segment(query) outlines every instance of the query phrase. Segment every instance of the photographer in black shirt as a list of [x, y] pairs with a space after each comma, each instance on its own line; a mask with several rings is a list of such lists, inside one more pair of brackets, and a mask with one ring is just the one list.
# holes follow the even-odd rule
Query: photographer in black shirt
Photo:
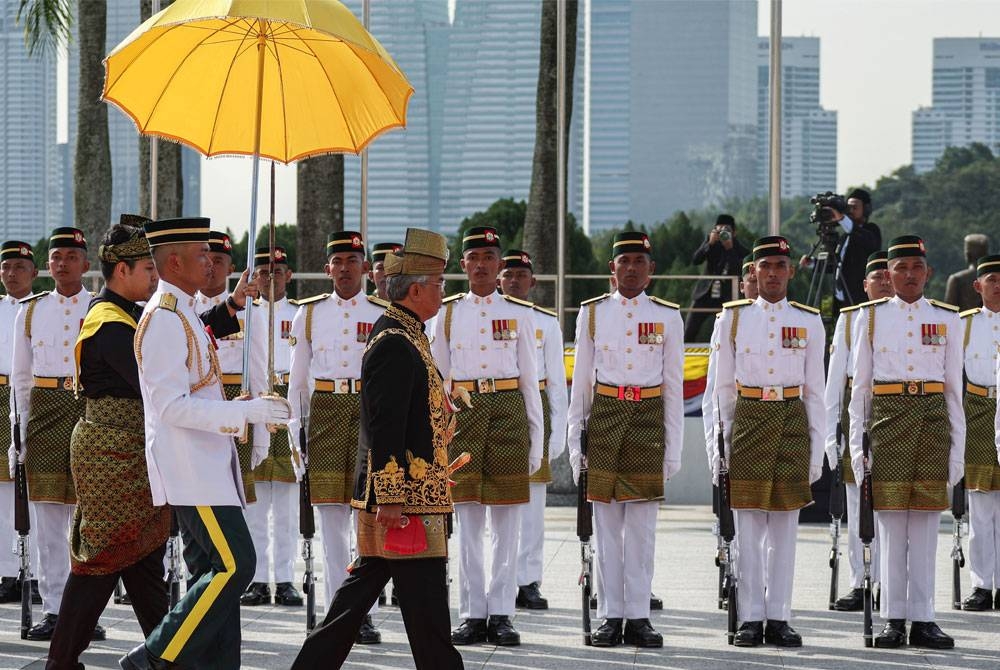
[[[692, 264], [697, 265], [707, 261], [705, 274], [739, 276], [743, 259], [750, 251], [735, 238], [735, 221], [731, 215], [720, 213], [714, 226], [701, 246], [693, 253]], [[706, 279], [698, 281], [692, 292], [692, 307], [696, 309], [710, 309], [714, 311], [693, 311], [688, 314], [685, 330], [685, 342], [698, 341], [699, 332], [704, 321], [721, 309], [723, 303], [733, 299], [731, 281], [718, 279]]]

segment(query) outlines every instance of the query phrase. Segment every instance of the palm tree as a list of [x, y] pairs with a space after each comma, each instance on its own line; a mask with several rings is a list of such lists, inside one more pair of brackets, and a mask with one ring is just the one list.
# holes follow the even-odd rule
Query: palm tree
[[[321, 272], [326, 262], [325, 246], [328, 233], [344, 229], [344, 155], [333, 154], [306, 159], [297, 163], [297, 258], [298, 270], [304, 272]], [[298, 297], [304, 297], [330, 290], [328, 282], [299, 280]]]

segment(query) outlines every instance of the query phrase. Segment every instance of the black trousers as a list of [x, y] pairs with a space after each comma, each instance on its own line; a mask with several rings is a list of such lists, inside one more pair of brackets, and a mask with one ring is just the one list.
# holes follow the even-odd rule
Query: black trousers
[[94, 630], [120, 578], [123, 582], [131, 600], [133, 610], [145, 635], [149, 635], [168, 611], [169, 600], [168, 585], [164, 580], [164, 564], [165, 546], [161, 546], [140, 561], [119, 572], [106, 575], [84, 575], [71, 573], [67, 580], [60, 607], [59, 616], [50, 644], [46, 670], [77, 670], [79, 666], [79, 657], [88, 647]]
[[[693, 311], [688, 314], [684, 337], [684, 342], [708, 341], [708, 336], [703, 339], [699, 339], [699, 333], [705, 320], [714, 320], [715, 312], [697, 312]], [[712, 298], [706, 295], [695, 300], [692, 304], [692, 308], [710, 308], [716, 311], [721, 310], [723, 302], [728, 301], [728, 298]]]
[[464, 668], [462, 657], [451, 643], [445, 558], [390, 560], [374, 557], [362, 557], [336, 593], [323, 622], [307, 638], [293, 665], [291, 670], [332, 670], [342, 666], [353, 645], [361, 623], [389, 579], [392, 578], [415, 664], [416, 670], [460, 670]]

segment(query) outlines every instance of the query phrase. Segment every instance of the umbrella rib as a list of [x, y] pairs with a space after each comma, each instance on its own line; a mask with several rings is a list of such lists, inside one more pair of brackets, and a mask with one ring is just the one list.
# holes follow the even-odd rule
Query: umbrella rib
[[345, 126], [351, 139], [352, 145], [357, 146], [357, 139], [346, 117], [346, 114], [341, 104], [339, 96], [329, 74], [324, 66], [322, 61], [315, 52], [305, 42], [303, 47], [307, 48], [316, 60], [328, 83], [331, 92], [337, 103], [337, 107], [341, 114]]
[[[378, 82], [378, 80], [374, 73], [368, 65], [366, 61], [357, 54], [352, 47], [351, 43], [345, 42], [345, 45], [365, 67], [368, 71], [373, 81]], [[387, 94], [383, 87], [380, 85], [376, 87], [382, 95], [390, 109], [394, 109], [392, 103], [389, 99]], [[404, 74], [403, 78], [409, 85], [409, 83]], [[412, 85], [409, 86], [412, 90]]]
[[[207, 155], [211, 155], [211, 150], [214, 142], [219, 120], [219, 113], [229, 80], [236, 58], [232, 58], [230, 62], [220, 95], [216, 107], [216, 111], [213, 120], [212, 129], [209, 138]], [[244, 36], [244, 44], [249, 36], [249, 29]]]
[[[111, 90], [128, 70], [131, 65], [150, 48], [160, 40], [168, 31], [164, 30], [159, 33], [151, 42], [143, 47], [129, 60], [128, 64], [122, 67], [121, 71], [114, 81], [109, 83], [106, 80], [105, 87], [105, 93], [111, 92]], [[104, 60], [106, 71], [107, 71], [108, 56]]]

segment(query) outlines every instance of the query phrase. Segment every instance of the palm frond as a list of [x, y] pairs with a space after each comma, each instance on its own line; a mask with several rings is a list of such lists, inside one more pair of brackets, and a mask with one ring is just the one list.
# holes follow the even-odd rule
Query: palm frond
[[40, 51], [44, 53], [68, 42], [73, 18], [71, 6], [72, 0], [19, 0], [19, 4], [16, 19], [17, 24], [24, 26], [25, 46], [30, 56]]

